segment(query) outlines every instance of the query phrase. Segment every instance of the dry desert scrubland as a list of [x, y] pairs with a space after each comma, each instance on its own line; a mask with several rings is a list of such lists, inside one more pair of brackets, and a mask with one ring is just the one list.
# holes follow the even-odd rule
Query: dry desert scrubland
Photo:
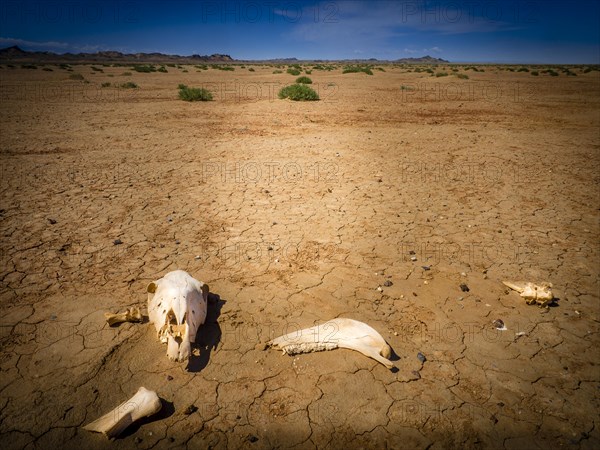
[[[130, 67], [92, 65], [21, 67], [0, 68], [1, 261], [0, 270], [1, 331], [0, 434], [3, 448], [212, 448], [216, 449], [459, 448], [596, 448], [600, 447], [599, 272], [600, 77], [597, 70], [570, 69], [577, 75], [522, 72], [498, 66], [480, 66], [478, 71], [437, 67], [449, 76], [436, 76], [409, 66], [384, 66], [372, 74], [313, 69], [309, 75], [321, 100], [301, 103], [277, 98], [278, 89], [297, 77], [268, 65], [236, 66], [234, 71], [167, 66], [167, 72], [138, 73]], [[179, 268], [210, 285], [208, 321], [201, 327], [190, 364], [170, 362], [148, 321], [108, 327], [103, 314], [139, 305], [146, 315], [147, 283]], [[292, 357], [262, 346], [268, 339], [344, 316], [370, 324], [392, 346], [395, 371], [356, 352], [341, 349]], [[133, 425], [114, 443], [80, 428], [132, 396], [141, 385], [156, 391], [164, 403], [160, 413]], [[547, 309], [531, 305], [503, 285], [502, 280], [551, 281], [557, 301]], [[211, 102], [185, 102], [178, 98], [177, 84], [206, 88], [214, 94]], [[504, 321], [506, 331], [495, 329], [496, 319]]]

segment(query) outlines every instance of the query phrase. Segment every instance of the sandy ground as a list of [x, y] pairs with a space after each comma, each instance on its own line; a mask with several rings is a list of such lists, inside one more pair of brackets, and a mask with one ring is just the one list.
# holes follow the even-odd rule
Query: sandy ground
[[[295, 78], [288, 74], [272, 74], [273, 68], [198, 71], [169, 68], [169, 73], [121, 75], [126, 68], [75, 67], [90, 83], [69, 80], [69, 72], [16, 69], [1, 68], [0, 321], [1, 328], [0, 431], [3, 448], [105, 448], [107, 439], [80, 428], [132, 396], [140, 385], [156, 391], [164, 402], [162, 413], [130, 428], [117, 442], [118, 448], [590, 448], [600, 447], [599, 269], [600, 79], [597, 71], [575, 77], [534, 76], [488, 68], [463, 80], [389, 68], [372, 76], [313, 70], [311, 77], [322, 101], [305, 103], [276, 99], [277, 88]], [[102, 314], [135, 305], [146, 308], [146, 285], [173, 269], [184, 269], [211, 286], [208, 322], [200, 331], [195, 357], [187, 364], [170, 362], [149, 323], [107, 327]], [[260, 348], [267, 339], [337, 317], [361, 319], [379, 331], [396, 352], [394, 372], [350, 349], [294, 356]], [[553, 282], [559, 305], [546, 310], [528, 304], [500, 283], [505, 279]], [[187, 103], [177, 99], [178, 83], [211, 88], [214, 102]], [[100, 83], [135, 81], [140, 89], [100, 88]], [[508, 331], [497, 331], [491, 323], [502, 318]], [[190, 404], [198, 409], [190, 415], [183, 414]]]

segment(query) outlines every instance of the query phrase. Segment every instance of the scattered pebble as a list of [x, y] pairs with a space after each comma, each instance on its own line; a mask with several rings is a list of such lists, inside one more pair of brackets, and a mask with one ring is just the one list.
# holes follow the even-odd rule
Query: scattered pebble
[[501, 319], [497, 319], [492, 322], [494, 327], [499, 330], [503, 331], [507, 330], [504, 323]]
[[176, 245], [179, 245], [180, 243], [179, 239], [178, 241], [177, 239], [175, 242]]
[[168, 374], [167, 379], [169, 381], [173, 380], [173, 378], [170, 374], [169, 376]]
[[424, 363], [426, 361], [426, 357], [420, 352], [418, 352], [417, 357], [421, 363]]
[[384, 286], [387, 287], [389, 287], [393, 285], [393, 282], [391, 280], [387, 280], [384, 282]]
[[48, 221], [51, 225], [52, 223], [52, 225], [57, 223], [57, 221], [55, 219], [49, 218]]
[[196, 255], [195, 258], [195, 260], [200, 260], [201, 258], [201, 256], [200, 255]]
[[420, 373], [418, 371], [414, 370], [411, 372], [413, 376], [417, 379], [421, 379]]
[[460, 272], [462, 273], [460, 275], [464, 277], [465, 277], [468, 275], [464, 272]]
[[248, 441], [251, 441], [249, 442], [254, 443], [258, 441], [259, 440], [258, 437], [254, 436], [255, 435], [251, 435], [248, 437]]
[[377, 290], [380, 292], [384, 291], [383, 290], [381, 286], [378, 286]]
[[425, 285], [428, 285], [429, 284], [428, 280], [426, 280], [422, 283]]
[[413, 255], [414, 256], [411, 256], [410, 260], [411, 258], [411, 261], [415, 262], [413, 261], [417, 261], [417, 257]]
[[198, 406], [197, 408], [196, 406], [192, 404], [188, 406], [187, 406], [183, 412], [185, 415], [189, 415], [192, 414], [198, 410]]
[[460, 284], [460, 288], [462, 292], [469, 292], [470, 290], [468, 286], [467, 285], [463, 283], [464, 284]]
[[458, 297], [457, 300], [459, 301], [463, 301], [464, 299], [464, 297]]
[[121, 245], [123, 242], [119, 239], [117, 239], [113, 241], [113, 244], [116, 245]]
[[410, 250], [409, 253], [410, 255], [414, 255], [417, 253], [413, 250]]
[[50, 317], [51, 320], [53, 320], [57, 319], [57, 316], [54, 314], [53, 313]]
[[269, 246], [268, 249], [268, 251], [273, 251], [273, 247], [271, 246]]
[[422, 266], [422, 268], [424, 271], [428, 271], [432, 268], [429, 266]]
[[168, 439], [170, 443], [171, 443], [175, 442], [175, 438], [171, 437], [168, 438]]
[[140, 444], [142, 442], [142, 438], [140, 438], [139, 436], [134, 439], [136, 440], [134, 440], [136, 444]]

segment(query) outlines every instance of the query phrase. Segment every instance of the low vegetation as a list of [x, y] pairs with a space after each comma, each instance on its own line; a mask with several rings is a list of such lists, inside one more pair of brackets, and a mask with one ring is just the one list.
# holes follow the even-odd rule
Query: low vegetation
[[279, 91], [278, 96], [281, 99], [289, 98], [290, 100], [299, 101], [315, 101], [319, 100], [319, 96], [313, 89], [308, 86], [304, 84], [293, 84], [283, 88]]
[[132, 89], [139, 88], [139, 87], [136, 83], [129, 81], [130, 82], [122, 83], [120, 86], [121, 88], [126, 89]]
[[370, 67], [352, 66], [345, 66], [343, 70], [342, 74], [353, 73], [365, 73], [368, 75], [373, 75], [373, 73]]
[[296, 76], [300, 75], [301, 71], [299, 69], [295, 68], [288, 68], [287, 71], [288, 74], [292, 74], [290, 75]]
[[74, 73], [69, 75], [69, 79], [74, 80], [83, 80], [85, 79], [84, 76], [78, 73]]
[[308, 77], [304, 76], [302, 76], [296, 79], [296, 83], [303, 84], [312, 84], [312, 80]]
[[211, 93], [207, 90], [203, 88], [191, 88], [183, 84], [178, 84], [179, 94], [179, 98], [182, 100], [191, 102], [192, 101], [211, 101], [213, 98]]

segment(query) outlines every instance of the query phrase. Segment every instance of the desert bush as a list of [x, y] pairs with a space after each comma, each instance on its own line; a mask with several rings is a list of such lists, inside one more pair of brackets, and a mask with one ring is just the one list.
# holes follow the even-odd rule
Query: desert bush
[[278, 96], [281, 99], [289, 98], [290, 100], [299, 101], [315, 101], [319, 100], [318, 94], [312, 89], [308, 86], [304, 84], [293, 84], [283, 88], [279, 91]]
[[448, 73], [446, 72], [438, 72], [434, 75], [437, 77], [443, 77], [448, 76]]
[[434, 74], [434, 70], [430, 68], [426, 69], [425, 68], [425, 72], [432, 74]]
[[48, 71], [53, 71], [53, 69], [48, 67], [45, 67], [41, 70]]
[[183, 84], [178, 84], [179, 94], [179, 99], [186, 101], [210, 101], [213, 99], [211, 93], [207, 90], [203, 88], [191, 88]]
[[305, 84], [312, 84], [312, 80], [308, 77], [304, 76], [302, 76], [296, 79], [296, 83]]
[[128, 71], [124, 72], [120, 75], [123, 76], [130, 76], [133, 74], [130, 72], [126, 72]]
[[74, 73], [70, 75], [69, 74], [69, 79], [74, 80], [84, 80], [84, 76], [78, 73]]
[[111, 85], [111, 83], [109, 82], [103, 82], [101, 85], [102, 88], [110, 87]]
[[162, 66], [158, 68], [157, 71], [158, 72], [164, 73], [168, 73], [168, 71], [165, 66]]
[[517, 72], [529, 72], [529, 69], [525, 67], [522, 67], [518, 69]]
[[139, 87], [136, 83], [129, 81], [130, 82], [122, 83], [120, 86], [121, 88], [126, 89], [134, 89]]
[[288, 68], [286, 72], [291, 75], [296, 76], [300, 75], [301, 71], [295, 68]]
[[284, 73], [280, 70], [275, 70], [274, 69], [273, 74], [279, 74]]
[[538, 76], [539, 74], [539, 72], [537, 71], [532, 71], [529, 73], [533, 76]]
[[182, 72], [183, 73], [188, 73], [188, 70], [187, 69], [183, 69]]
[[350, 66], [346, 66], [343, 70], [342, 74], [353, 73], [361, 73], [359, 72], [365, 73], [369, 75], [373, 75], [373, 73], [369, 67]]
[[91, 70], [93, 71], [100, 72], [104, 72], [103, 69], [93, 66], [91, 66]]
[[457, 78], [462, 79], [469, 79], [469, 76], [465, 74], [458, 73], [457, 75], [456, 73]]
[[28, 69], [37, 69], [38, 67], [36, 65], [32, 64], [23, 64], [22, 63], [21, 68]]
[[136, 72], [145, 73], [156, 72], [156, 68], [152, 65], [134, 65], [133, 68]]

